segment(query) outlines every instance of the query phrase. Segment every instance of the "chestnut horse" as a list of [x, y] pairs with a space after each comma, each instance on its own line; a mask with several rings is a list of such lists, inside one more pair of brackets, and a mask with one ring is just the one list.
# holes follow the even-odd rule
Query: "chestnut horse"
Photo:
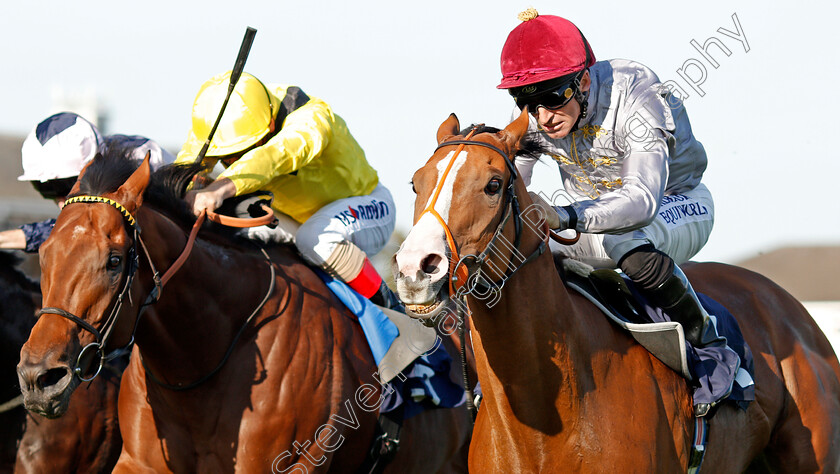
[[[374, 362], [357, 319], [332, 295], [319, 277], [288, 247], [275, 247], [262, 251], [254, 244], [204, 229], [178, 271], [161, 279], [156, 271], [169, 269], [183, 253], [194, 218], [181, 198], [188, 182], [200, 167], [170, 167], [159, 170], [151, 179], [148, 158], [139, 166], [109, 148], [109, 156], [97, 157], [83, 172], [71, 196], [88, 195], [67, 202], [41, 252], [43, 313], [22, 351], [19, 372], [27, 408], [56, 415], [63, 411], [80, 378], [95, 374], [96, 355], [135, 342], [132, 359], [124, 375], [119, 398], [119, 416], [124, 448], [113, 472], [355, 472], [365, 459], [373, 440], [381, 391]], [[404, 422], [400, 450], [390, 467], [399, 472], [456, 472], [465, 469], [470, 427], [465, 408], [428, 410]]]
[[[532, 204], [521, 179], [516, 178], [511, 160], [523, 145], [528, 123], [526, 112], [503, 130], [464, 139], [454, 114], [440, 126], [436, 137], [441, 145], [412, 179], [416, 194], [414, 225], [394, 260], [400, 297], [419, 317], [434, 317], [444, 311], [448, 292], [467, 290], [477, 368], [483, 394], [470, 450], [469, 465], [472, 472], [610, 472], [630, 469], [636, 472], [687, 472], [694, 424], [691, 393], [685, 380], [654, 357], [610, 321], [592, 303], [564, 286], [549, 252], [540, 253], [546, 234], [523, 226], [517, 233], [513, 194], [523, 210]], [[685, 268], [697, 290], [719, 301], [736, 316], [755, 357], [756, 400], [744, 410], [723, 402], [711, 421], [702, 472], [778, 471], [783, 472], [840, 472], [840, 366], [831, 346], [804, 308], [784, 290], [762, 276], [737, 267], [704, 262]], [[460, 282], [479, 273], [498, 276], [485, 286], [498, 289], [475, 295], [474, 288], [444, 285], [456, 273]]]
[[39, 308], [41, 296], [39, 285], [16, 268], [20, 260], [8, 252], [0, 252], [0, 322], [0, 381], [2, 381], [1, 400], [6, 407], [0, 413], [2, 453], [0, 472], [38, 473], [49, 472], [69, 472], [106, 473], [111, 471], [120, 453], [121, 441], [117, 419], [117, 394], [119, 386], [119, 370], [108, 372], [105, 377], [95, 380], [74, 396], [67, 415], [60, 419], [49, 419], [26, 411], [21, 403], [10, 403], [16, 398], [21, 398], [16, 371], [21, 348], [35, 323], [35, 311]]

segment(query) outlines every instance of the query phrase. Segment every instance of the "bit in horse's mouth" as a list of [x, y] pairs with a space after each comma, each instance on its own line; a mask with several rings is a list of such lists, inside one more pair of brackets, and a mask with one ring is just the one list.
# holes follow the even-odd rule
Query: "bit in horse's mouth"
[[407, 310], [419, 316], [425, 316], [430, 314], [439, 308], [443, 302], [438, 295], [435, 300], [431, 303], [427, 304], [407, 304], [406, 307]]

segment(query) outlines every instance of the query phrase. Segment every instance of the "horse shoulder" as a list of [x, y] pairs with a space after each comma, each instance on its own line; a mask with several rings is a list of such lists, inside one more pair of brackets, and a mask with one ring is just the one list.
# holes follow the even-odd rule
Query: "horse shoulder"
[[[578, 385], [578, 396], [566, 406], [559, 406], [559, 410], [603, 414], [596, 417], [578, 417], [573, 430], [580, 439], [581, 449], [587, 447], [609, 446], [618, 440], [635, 439], [634, 443], [642, 443], [658, 453], [654, 458], [661, 463], [668, 459], [679, 461], [687, 456], [691, 416], [691, 397], [685, 379], [661, 362], [623, 330], [613, 323], [586, 299], [575, 295], [572, 300], [577, 312], [576, 319], [584, 322], [595, 337], [587, 338], [581, 351], [592, 354], [587, 360], [579, 359], [575, 362], [577, 375], [570, 378]], [[612, 453], [589, 453], [603, 460], [610, 459]], [[641, 464], [652, 458], [646, 454], [637, 459]], [[655, 471], [662, 466], [651, 466]], [[616, 463], [625, 462], [615, 458]], [[603, 442], [592, 442], [599, 439]]]

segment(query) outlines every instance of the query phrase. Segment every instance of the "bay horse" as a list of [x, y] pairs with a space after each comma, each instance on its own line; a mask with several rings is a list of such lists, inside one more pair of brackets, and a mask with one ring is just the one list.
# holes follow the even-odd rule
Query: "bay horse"
[[[289, 247], [277, 246], [261, 250], [252, 242], [237, 240], [204, 224], [189, 254], [183, 253], [196, 220], [182, 198], [188, 183], [202, 167], [166, 166], [150, 177], [148, 158], [139, 166], [110, 148], [107, 156], [95, 158], [83, 172], [41, 250], [43, 313], [23, 348], [18, 371], [27, 408], [59, 415], [81, 377], [89, 377], [105, 351], [135, 343], [130, 363], [123, 376], [119, 399], [120, 428], [125, 442], [114, 472], [355, 472], [365, 459], [373, 440], [382, 391], [373, 358], [357, 319], [331, 294], [321, 279]], [[466, 451], [471, 428], [465, 408], [428, 410], [405, 421], [400, 434], [401, 447], [387, 470], [399, 472], [463, 472], [466, 468]], [[176, 274], [159, 275], [177, 263], [182, 265]]]
[[[609, 472], [630, 469], [636, 472], [687, 472], [694, 424], [691, 395], [687, 382], [614, 325], [588, 300], [564, 286], [550, 252], [541, 253], [547, 234], [516, 226], [516, 216], [510, 219], [513, 194], [523, 210], [532, 203], [512, 163], [514, 154], [522, 150], [529, 120], [526, 111], [503, 130], [465, 138], [453, 113], [436, 132], [439, 146], [426, 164], [415, 173], [412, 181], [416, 194], [414, 224], [394, 260], [399, 296], [422, 319], [441, 315], [452, 291], [460, 295], [457, 284], [483, 271], [485, 275], [504, 275], [486, 285], [496, 289], [493, 300], [473, 291], [466, 295], [479, 379], [484, 397], [477, 416], [469, 457], [471, 472]], [[721, 303], [738, 318], [744, 336], [755, 357], [755, 400], [744, 410], [723, 402], [710, 422], [703, 472], [840, 472], [840, 365], [829, 343], [803, 306], [784, 290], [762, 276], [737, 267], [714, 263], [688, 264], [685, 269], [696, 289]]]
[[60, 419], [49, 419], [33, 413], [27, 413], [22, 403], [11, 403], [21, 397], [16, 370], [21, 349], [36, 321], [35, 314], [40, 305], [41, 294], [38, 282], [30, 279], [17, 268], [20, 259], [8, 252], [0, 252], [0, 322], [0, 395], [3, 408], [0, 413], [2, 457], [0, 461], [0, 472], [37, 473], [52, 472], [110, 473], [122, 448], [117, 417], [117, 395], [119, 384], [119, 368], [90, 383], [76, 394], [66, 416]]

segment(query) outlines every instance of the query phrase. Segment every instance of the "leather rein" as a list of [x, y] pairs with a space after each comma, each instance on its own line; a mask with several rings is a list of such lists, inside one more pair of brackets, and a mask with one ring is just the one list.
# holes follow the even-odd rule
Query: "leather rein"
[[[80, 327], [93, 334], [95, 341], [88, 344], [79, 352], [73, 373], [83, 382], [90, 382], [99, 375], [105, 363], [130, 352], [133, 344], [136, 330], [144, 309], [158, 301], [164, 287], [189, 257], [199, 230], [206, 219], [231, 227], [251, 227], [273, 223], [276, 217], [270, 207], [263, 205], [266, 214], [262, 217], [246, 219], [219, 215], [211, 211], [203, 211], [197, 218], [190, 232], [187, 243], [179, 256], [162, 277], [156, 268], [148, 250], [140, 235], [140, 229], [134, 216], [120, 203], [111, 199], [99, 196], [82, 195], [69, 198], [65, 201], [64, 206], [75, 203], [102, 203], [107, 204], [119, 212], [133, 236], [133, 244], [128, 250], [125, 282], [100, 330], [83, 319], [66, 310], [56, 307], [44, 307], [36, 313], [37, 318], [44, 314], [56, 314], [76, 323]], [[129, 341], [126, 345], [105, 354], [104, 349], [111, 336], [122, 309], [125, 298], [131, 299], [129, 292], [139, 265], [138, 242], [153, 273], [154, 288], [140, 306]], [[255, 315], [268, 299], [274, 288], [275, 269], [267, 254], [263, 251], [271, 270], [271, 281], [267, 295], [256, 309], [246, 320], [221, 362], [211, 373], [192, 383], [185, 385], [169, 385], [160, 381], [146, 369], [151, 379], [169, 389], [182, 390], [193, 387], [208, 379], [221, 369], [231, 352], [239, 337]], [[99, 356], [99, 365], [91, 377], [85, 377], [81, 367], [83, 358], [88, 351], [95, 351]]]

